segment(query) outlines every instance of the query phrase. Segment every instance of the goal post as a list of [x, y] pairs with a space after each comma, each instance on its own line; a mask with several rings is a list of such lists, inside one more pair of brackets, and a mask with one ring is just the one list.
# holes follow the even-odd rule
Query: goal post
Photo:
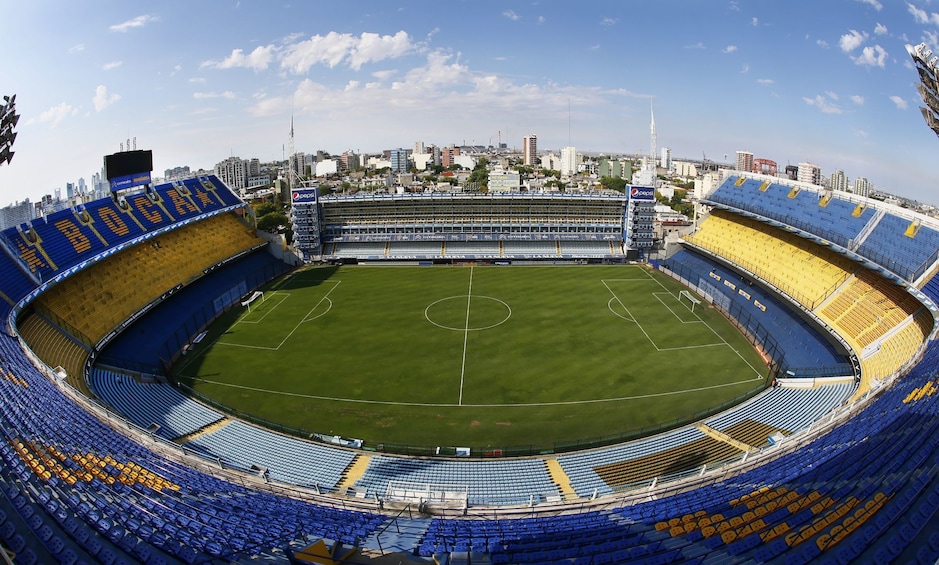
[[262, 303], [264, 302], [265, 296], [263, 291], [254, 291], [251, 295], [245, 298], [241, 301], [241, 305], [247, 308], [247, 312], [250, 313], [252, 303], [258, 300]]
[[691, 312], [693, 313], [696, 306], [701, 304], [701, 300], [695, 297], [690, 291], [686, 290], [681, 290], [679, 293], [679, 303], [684, 298], [688, 300], [690, 307]]

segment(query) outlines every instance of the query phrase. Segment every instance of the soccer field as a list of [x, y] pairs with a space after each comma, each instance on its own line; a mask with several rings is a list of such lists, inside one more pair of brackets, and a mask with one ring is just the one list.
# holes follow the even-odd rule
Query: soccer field
[[367, 445], [469, 446], [484, 449], [530, 446], [534, 449], [553, 449], [585, 439], [616, 436], [694, 416], [762, 386], [768, 371], [762, 358], [733, 326], [703, 302], [692, 311], [688, 299], [679, 300], [681, 285], [643, 266], [379, 267], [308, 267], [274, 284], [247, 310], [239, 306], [213, 325], [207, 338], [175, 367], [176, 378], [198, 392], [243, 413], [302, 430], [364, 439]]

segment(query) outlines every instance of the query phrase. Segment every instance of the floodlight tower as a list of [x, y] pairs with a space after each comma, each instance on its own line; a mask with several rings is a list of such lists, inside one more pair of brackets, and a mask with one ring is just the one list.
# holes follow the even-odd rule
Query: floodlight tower
[[15, 102], [16, 94], [9, 96], [3, 96], [3, 103], [0, 107], [0, 165], [8, 163], [12, 160], [14, 153], [12, 150], [12, 146], [17, 134], [14, 130], [21, 116], [15, 112]]
[[934, 56], [932, 50], [927, 47], [925, 43], [921, 43], [915, 47], [906, 44], [906, 49], [912, 58], [915, 66], [920, 76], [920, 81], [916, 86], [925, 104], [920, 110], [928, 126], [939, 136], [939, 73], [937, 73], [937, 62], [939, 62], [939, 56]]

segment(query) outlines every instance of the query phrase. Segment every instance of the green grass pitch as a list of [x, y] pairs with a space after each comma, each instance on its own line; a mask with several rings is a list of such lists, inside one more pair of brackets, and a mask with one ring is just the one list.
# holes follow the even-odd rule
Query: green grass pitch
[[692, 313], [689, 300], [678, 300], [680, 284], [643, 266], [522, 266], [430, 267], [308, 267], [266, 288], [264, 302], [256, 301], [249, 310], [238, 306], [211, 327], [209, 335], [176, 366], [176, 377], [199, 392], [237, 410], [294, 428], [364, 439], [367, 445], [469, 446], [484, 449], [530, 446], [534, 449], [550, 449], [588, 438], [610, 437], [689, 418], [763, 385], [768, 369], [758, 353], [726, 319], [702, 302]]

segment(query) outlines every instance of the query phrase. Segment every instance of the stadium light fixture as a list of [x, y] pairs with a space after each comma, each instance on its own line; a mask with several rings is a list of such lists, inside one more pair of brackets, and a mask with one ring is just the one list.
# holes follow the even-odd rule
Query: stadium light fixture
[[14, 154], [12, 147], [18, 133], [13, 131], [18, 123], [20, 116], [15, 110], [15, 101], [16, 95], [4, 95], [3, 97], [5, 104], [0, 107], [0, 165], [11, 162]]

